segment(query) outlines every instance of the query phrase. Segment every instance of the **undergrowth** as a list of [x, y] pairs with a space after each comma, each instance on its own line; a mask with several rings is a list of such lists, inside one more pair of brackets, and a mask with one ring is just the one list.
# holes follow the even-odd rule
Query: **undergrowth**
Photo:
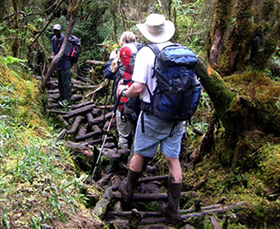
[[48, 122], [41, 112], [40, 98], [37, 81], [30, 76], [21, 67], [17, 72], [5, 65], [0, 63], [0, 147], [0, 228], [35, 228], [50, 227], [63, 228], [65, 224], [80, 215], [87, 216], [92, 219], [91, 213], [86, 209], [84, 204], [87, 200], [86, 196], [80, 193], [80, 185], [86, 177], [81, 176], [80, 178], [75, 177], [75, 168], [69, 152], [61, 143], [55, 141], [55, 137], [56, 133], [50, 128]]

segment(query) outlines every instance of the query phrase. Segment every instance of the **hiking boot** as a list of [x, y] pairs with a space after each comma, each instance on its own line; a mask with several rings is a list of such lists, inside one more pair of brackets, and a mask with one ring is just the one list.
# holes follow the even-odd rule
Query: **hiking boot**
[[128, 143], [126, 142], [119, 142], [118, 144], [118, 148], [121, 149], [127, 149], [128, 147]]
[[124, 199], [128, 201], [133, 199], [134, 189], [136, 187], [138, 180], [140, 177], [142, 173], [143, 172], [135, 172], [129, 169], [128, 173], [127, 180], [123, 180], [120, 186], [120, 190]]
[[70, 106], [71, 104], [68, 100], [64, 99], [64, 100], [58, 102], [59, 105], [65, 108]]
[[173, 225], [183, 224], [183, 220], [180, 215], [178, 209], [179, 211], [179, 201], [181, 192], [182, 184], [183, 183], [170, 183], [169, 181], [168, 188], [168, 204], [166, 205], [161, 205], [159, 208], [160, 211], [162, 215], [168, 218]]

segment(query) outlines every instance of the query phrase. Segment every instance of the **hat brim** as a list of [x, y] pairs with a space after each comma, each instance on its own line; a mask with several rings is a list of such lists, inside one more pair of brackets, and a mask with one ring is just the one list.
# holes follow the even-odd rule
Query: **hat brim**
[[162, 43], [167, 41], [171, 39], [173, 36], [175, 32], [175, 28], [174, 23], [168, 20], [166, 21], [165, 22], [165, 28], [164, 33], [161, 34], [157, 36], [150, 33], [150, 31], [149, 33], [145, 24], [138, 24], [136, 25], [139, 30], [145, 38], [146, 38], [150, 41], [154, 43]]

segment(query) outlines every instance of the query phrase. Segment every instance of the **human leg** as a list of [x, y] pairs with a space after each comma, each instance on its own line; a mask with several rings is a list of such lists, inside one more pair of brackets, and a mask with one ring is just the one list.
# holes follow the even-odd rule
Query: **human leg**
[[135, 152], [130, 162], [130, 167], [128, 172], [127, 181], [125, 180], [121, 183], [120, 190], [125, 200], [130, 200], [133, 198], [134, 190], [137, 184], [139, 178], [141, 177], [142, 173], [142, 168], [144, 161], [145, 157], [138, 155]]
[[56, 99], [59, 100], [63, 100], [64, 98], [64, 92], [63, 88], [62, 77], [61, 70], [57, 70], [58, 85], [59, 92], [60, 96]]
[[121, 117], [121, 113], [118, 109], [116, 112], [116, 120], [118, 133], [119, 139], [118, 144], [118, 148], [127, 148], [129, 147], [128, 142], [129, 144], [129, 138], [131, 134], [132, 126], [132, 125], [128, 120], [124, 121], [123, 121]]
[[61, 78], [63, 90], [64, 96], [63, 96], [67, 101], [71, 103], [72, 91], [71, 73], [71, 69], [69, 68], [70, 69], [61, 70], [61, 74], [62, 76]]
[[172, 224], [179, 224], [183, 222], [178, 210], [179, 210], [180, 198], [182, 186], [182, 172], [179, 160], [178, 158], [172, 158], [166, 157], [167, 162], [169, 171], [168, 186], [168, 203], [169, 204], [160, 206], [160, 212], [171, 221]]

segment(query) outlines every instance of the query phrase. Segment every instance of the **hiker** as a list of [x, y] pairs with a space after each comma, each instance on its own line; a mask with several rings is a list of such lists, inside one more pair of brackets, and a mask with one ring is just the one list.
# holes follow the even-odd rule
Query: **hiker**
[[[129, 200], [133, 198], [134, 189], [142, 173], [143, 166], [146, 160], [153, 158], [160, 143], [160, 151], [164, 153], [167, 163], [169, 172], [168, 183], [168, 204], [160, 206], [160, 212], [165, 216], [174, 224], [181, 223], [182, 220], [178, 212], [179, 206], [179, 201], [182, 184], [182, 172], [179, 157], [181, 145], [181, 141], [183, 134], [183, 121], [179, 121], [174, 127], [174, 123], [162, 120], [152, 114], [142, 110], [137, 123], [134, 145], [134, 153], [130, 163], [127, 179], [122, 182], [120, 189], [124, 199]], [[157, 84], [156, 77], [152, 77], [155, 59], [155, 55], [149, 47], [145, 46], [138, 53], [136, 57], [134, 71], [132, 79], [135, 82], [129, 87], [123, 85], [119, 86], [117, 94], [125, 98], [129, 98], [134, 97], [140, 94], [142, 104], [150, 103], [150, 92], [153, 92]], [[147, 18], [145, 23], [136, 25], [138, 29], [142, 34], [150, 43], [154, 43], [160, 49], [172, 44], [169, 40], [174, 36], [175, 28], [173, 22], [166, 20], [164, 16], [159, 14], [150, 14]], [[145, 132], [142, 131], [142, 125], [144, 125]], [[169, 136], [172, 129], [174, 135]], [[144, 116], [144, 122], [140, 121]]]
[[[66, 55], [63, 55], [59, 61], [56, 66], [58, 82], [59, 92], [59, 96], [54, 99], [58, 101], [58, 102], [60, 106], [65, 107], [69, 106], [71, 103], [72, 90], [71, 73], [71, 64], [70, 57]], [[59, 51], [64, 39], [64, 35], [61, 32], [61, 25], [56, 23], [53, 27], [53, 29], [54, 35], [51, 40], [52, 42], [52, 50], [50, 60], [52, 60]]]
[[[132, 83], [131, 77], [133, 72], [135, 56], [138, 50], [135, 44], [136, 40], [134, 33], [129, 31], [125, 31], [121, 36], [120, 40], [120, 44], [121, 48], [111, 65], [112, 71], [117, 71], [114, 69], [118, 67], [118, 72], [120, 79], [117, 88], [121, 85], [125, 85], [130, 87]], [[118, 144], [118, 149], [129, 149], [131, 141], [134, 130], [133, 129], [133, 125], [121, 111], [122, 111], [124, 105], [127, 101], [127, 98], [122, 97], [119, 104], [118, 108], [116, 112], [116, 120], [119, 139]], [[119, 65], [118, 62], [118, 57], [119, 59]], [[115, 77], [118, 78], [118, 76]], [[119, 79], [114, 79], [117, 80]]]

